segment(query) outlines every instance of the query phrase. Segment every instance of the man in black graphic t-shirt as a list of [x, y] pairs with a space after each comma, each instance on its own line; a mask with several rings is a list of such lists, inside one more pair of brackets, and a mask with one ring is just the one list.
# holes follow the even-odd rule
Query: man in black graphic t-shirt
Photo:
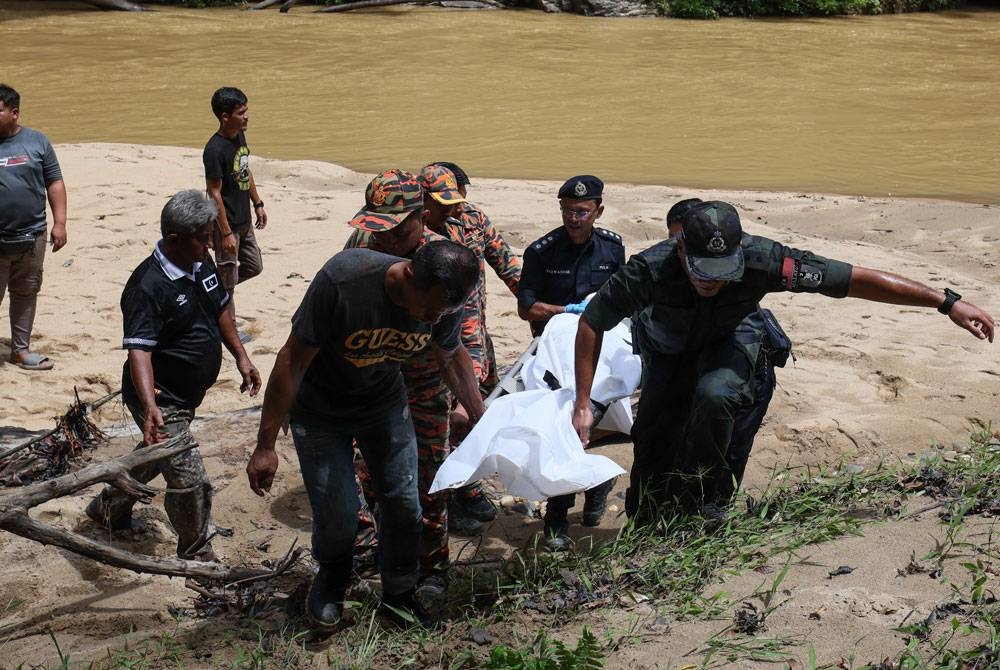
[[[223, 86], [212, 95], [212, 109], [219, 122], [219, 129], [208, 141], [202, 154], [208, 195], [214, 200], [219, 213], [213, 241], [220, 280], [232, 298], [236, 284], [257, 276], [262, 271], [262, 259], [251, 221], [251, 210], [256, 215], [256, 228], [263, 229], [267, 224], [267, 216], [249, 165], [249, 151], [245, 136], [249, 118], [247, 98], [241, 90]], [[250, 338], [241, 333], [241, 341], [248, 342]]]
[[[306, 600], [307, 613], [321, 630], [338, 625], [351, 573], [353, 548], [359, 503], [354, 474], [352, 441], [360, 448], [371, 474], [380, 508], [381, 576], [386, 615], [405, 625], [397, 610], [408, 610], [423, 623], [428, 618], [414, 594], [419, 572], [421, 517], [417, 483], [417, 448], [399, 361], [429, 349], [434, 352], [443, 378], [459, 400], [473, 409], [473, 421], [484, 410], [471, 360], [460, 341], [461, 309], [478, 280], [478, 263], [473, 252], [451, 241], [428, 242], [408, 260], [365, 249], [348, 249], [334, 256], [317, 274], [292, 320], [291, 334], [279, 352], [266, 391], [256, 449], [246, 467], [250, 486], [259, 496], [271, 486], [278, 463], [274, 448], [277, 432], [290, 411], [292, 435], [313, 514], [313, 554], [320, 567]], [[422, 195], [416, 180], [398, 180], [397, 187], [412, 186], [412, 193], [378, 192], [371, 207], [386, 210], [386, 202], [395, 203], [392, 211], [361, 211], [357, 217], [398, 217], [402, 220], [421, 207]]]
[[[123, 348], [129, 351], [122, 378], [123, 398], [144, 436], [137, 448], [187, 433], [195, 411], [218, 376], [222, 358], [220, 342], [234, 355], [242, 380], [241, 390], [256, 396], [262, 382], [239, 340], [228, 305], [230, 299], [208, 254], [216, 215], [215, 205], [197, 190], [180, 191], [170, 199], [160, 215], [162, 236], [152, 255], [135, 268], [120, 298], [124, 321]], [[130, 474], [143, 484], [161, 473], [172, 491], [166, 494], [164, 507], [178, 536], [177, 555], [183, 558], [214, 560], [210, 542], [211, 487], [197, 448], [138, 468]], [[87, 508], [88, 517], [112, 529], [129, 528], [135, 499], [119, 490], [108, 486]]]

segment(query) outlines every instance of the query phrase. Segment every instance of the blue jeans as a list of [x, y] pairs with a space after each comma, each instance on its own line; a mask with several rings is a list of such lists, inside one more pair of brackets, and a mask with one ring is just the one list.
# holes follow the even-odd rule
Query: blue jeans
[[355, 479], [352, 444], [355, 440], [371, 474], [378, 503], [379, 565], [384, 594], [395, 595], [413, 588], [418, 580], [422, 517], [417, 484], [417, 448], [412, 421], [407, 404], [401, 403], [372, 423], [361, 426], [349, 426], [312, 417], [292, 418], [292, 434], [313, 516], [313, 557], [321, 564], [350, 565], [358, 520], [359, 501]]

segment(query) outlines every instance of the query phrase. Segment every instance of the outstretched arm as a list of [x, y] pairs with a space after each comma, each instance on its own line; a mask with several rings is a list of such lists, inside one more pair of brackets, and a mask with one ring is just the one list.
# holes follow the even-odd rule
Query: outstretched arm
[[295, 334], [290, 334], [288, 340], [278, 353], [266, 388], [256, 448], [251, 456], [246, 469], [250, 486], [254, 493], [261, 495], [271, 487], [278, 463], [275, 451], [275, 441], [279, 430], [285, 421], [305, 373], [319, 348], [306, 346]]
[[603, 342], [603, 332], [592, 327], [585, 316], [580, 316], [575, 345], [575, 367], [576, 395], [572, 419], [572, 423], [584, 447], [588, 444], [593, 421], [590, 396], [593, 384], [595, 373]]
[[[945, 296], [941, 291], [898, 275], [868, 268], [853, 267], [847, 296], [891, 304], [938, 308], [945, 300]], [[964, 300], [958, 300], [952, 307], [948, 313], [949, 318], [957, 325], [967, 330], [978, 338], [993, 342], [995, 325], [994, 319], [977, 306]]]

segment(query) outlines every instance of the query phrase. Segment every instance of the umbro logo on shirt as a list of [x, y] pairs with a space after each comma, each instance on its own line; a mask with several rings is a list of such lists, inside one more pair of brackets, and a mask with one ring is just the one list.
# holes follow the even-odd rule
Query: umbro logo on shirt
[[176, 297], [176, 302], [181, 306], [187, 303], [187, 298], [186, 294], [181, 294]]
[[207, 293], [217, 288], [219, 282], [216, 274], [213, 274], [208, 277], [202, 280], [203, 287], [204, 287]]

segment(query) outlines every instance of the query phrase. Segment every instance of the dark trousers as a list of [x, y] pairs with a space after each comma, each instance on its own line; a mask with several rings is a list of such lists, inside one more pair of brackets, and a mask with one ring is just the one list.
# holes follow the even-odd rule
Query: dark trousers
[[[397, 595], [415, 586], [418, 580], [422, 520], [417, 481], [417, 447], [412, 419], [407, 404], [401, 403], [367, 426], [345, 427], [342, 423], [323, 420], [292, 418], [292, 434], [313, 516], [312, 535], [313, 555], [317, 562], [350, 568], [358, 522], [359, 501], [352, 446], [356, 442], [371, 475], [380, 513], [378, 526], [379, 564], [384, 593]], [[337, 576], [349, 580], [349, 574]]]
[[661, 505], [675, 503], [690, 511], [698, 510], [705, 502], [726, 503], [742, 479], [756, 433], [761, 425], [773, 392], [775, 381], [773, 369], [759, 345], [747, 346], [734, 336], [704, 347], [700, 352], [670, 355], [646, 353], [643, 357], [642, 391], [633, 428], [634, 458], [626, 500], [626, 512], [630, 517], [645, 520], [656, 517]]

